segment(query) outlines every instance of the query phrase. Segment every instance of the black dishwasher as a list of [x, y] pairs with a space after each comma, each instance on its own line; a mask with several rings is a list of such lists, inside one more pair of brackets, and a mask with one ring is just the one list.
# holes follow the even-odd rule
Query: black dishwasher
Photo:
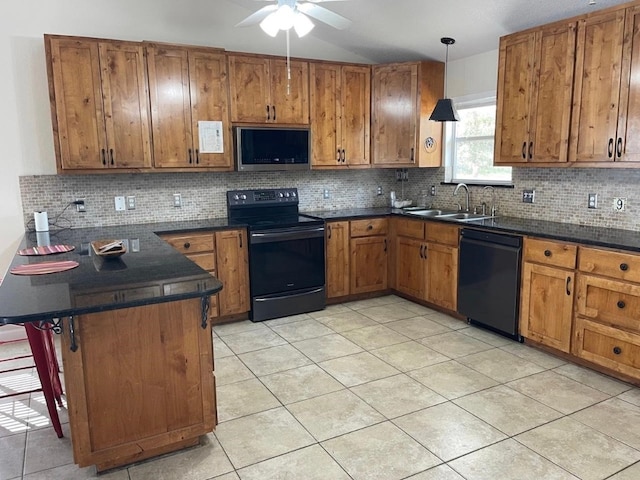
[[520, 270], [522, 243], [522, 237], [487, 232], [466, 228], [461, 231], [459, 255], [458, 298], [457, 311], [471, 321], [507, 335], [515, 339], [521, 339], [518, 333]]

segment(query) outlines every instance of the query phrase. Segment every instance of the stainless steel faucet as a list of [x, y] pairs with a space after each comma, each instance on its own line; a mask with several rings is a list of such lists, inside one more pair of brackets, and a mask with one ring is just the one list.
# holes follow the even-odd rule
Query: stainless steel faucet
[[459, 183], [456, 187], [454, 191], [453, 195], [456, 196], [460, 188], [464, 187], [466, 191], [466, 207], [465, 211], [468, 212], [470, 211], [470, 195], [468, 187], [465, 183]]

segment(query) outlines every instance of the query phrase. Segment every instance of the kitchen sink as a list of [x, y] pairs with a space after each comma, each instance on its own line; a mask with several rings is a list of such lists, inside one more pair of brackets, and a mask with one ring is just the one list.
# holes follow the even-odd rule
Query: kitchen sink
[[416, 210], [406, 211], [405, 213], [410, 215], [426, 217], [434, 217], [449, 213], [445, 211], [438, 209], [424, 209], [422, 210]]
[[464, 222], [487, 219], [492, 217], [488, 215], [470, 213], [468, 212], [459, 212], [455, 213], [446, 213], [435, 216], [440, 219]]

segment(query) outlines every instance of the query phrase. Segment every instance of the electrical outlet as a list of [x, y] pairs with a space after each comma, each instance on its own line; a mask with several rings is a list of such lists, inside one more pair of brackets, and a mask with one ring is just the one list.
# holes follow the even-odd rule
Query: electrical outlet
[[323, 198], [325, 199], [329, 199], [330, 197], [330, 192], [328, 188], [324, 188], [323, 191]]
[[436, 186], [434, 185], [433, 184], [430, 188], [430, 194], [431, 196], [435, 196], [436, 194]]
[[76, 211], [79, 212], [86, 212], [86, 208], [85, 201], [84, 199], [76, 199], [75, 202], [83, 202], [81, 203], [76, 203]]
[[140, 242], [139, 238], [135, 238], [131, 239], [131, 251], [134, 252], [139, 252], [140, 250]]
[[628, 199], [624, 198], [617, 197], [613, 199], [613, 210], [619, 212], [624, 211], [626, 207], [627, 200]]
[[588, 208], [591, 209], [596, 209], [597, 207], [597, 201], [598, 195], [595, 193], [589, 193], [588, 196]]
[[136, 197], [134, 196], [127, 196], [127, 209], [130, 210], [134, 210], [136, 207]]
[[377, 195], [379, 196], [383, 195], [383, 190], [382, 186], [378, 186], [377, 189]]
[[115, 210], [118, 211], [126, 211], [125, 198], [124, 196], [116, 196], [115, 198], [114, 196]]
[[176, 207], [182, 207], [182, 198], [180, 193], [176, 193], [174, 194], [173, 195], [173, 206]]
[[525, 203], [531, 203], [531, 204], [535, 203], [535, 190], [531, 189], [527, 189], [529, 190], [523, 190], [522, 195], [522, 202]]

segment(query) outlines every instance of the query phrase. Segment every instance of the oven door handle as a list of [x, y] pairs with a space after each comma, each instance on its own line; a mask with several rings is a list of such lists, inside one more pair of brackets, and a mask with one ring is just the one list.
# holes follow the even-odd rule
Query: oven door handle
[[323, 225], [319, 227], [310, 229], [309, 228], [299, 229], [276, 230], [267, 232], [250, 232], [250, 243], [254, 244], [263, 243], [272, 243], [281, 241], [298, 240], [316, 238], [324, 238], [325, 229]]
[[315, 289], [309, 290], [302, 292], [291, 294], [263, 297], [257, 297], [253, 298], [253, 301], [258, 302], [265, 302], [271, 300], [285, 298], [294, 298], [322, 292], [324, 289], [324, 287], [320, 287]]

